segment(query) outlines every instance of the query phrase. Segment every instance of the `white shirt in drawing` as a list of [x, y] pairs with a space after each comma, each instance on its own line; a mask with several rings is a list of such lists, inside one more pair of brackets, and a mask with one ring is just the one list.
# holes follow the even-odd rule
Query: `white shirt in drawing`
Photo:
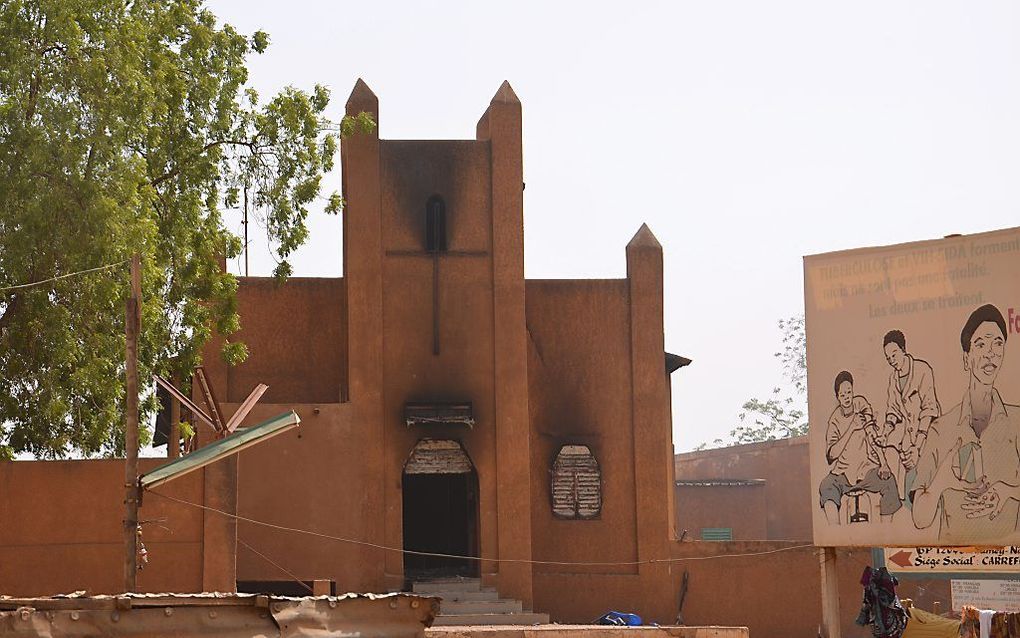
[[[991, 485], [1000, 481], [1012, 485], [1020, 484], [1020, 407], [1004, 404], [997, 390], [993, 390], [991, 414], [987, 425], [978, 437], [973, 427], [973, 413], [968, 395], [957, 405], [933, 422], [919, 462], [915, 489], [925, 489], [930, 485], [941, 463], [951, 463], [954, 474], [965, 483], [976, 485], [983, 475]], [[939, 541], [959, 540], [964, 543], [978, 541], [990, 541], [1011, 535], [1016, 531], [1020, 504], [1011, 498], [1000, 515], [991, 520], [987, 517], [968, 519], [962, 506], [966, 501], [966, 492], [949, 488], [942, 493], [939, 515]], [[963, 440], [959, 452], [950, 459], [949, 454], [958, 440]]]
[[[852, 433], [842, 453], [837, 458], [829, 458], [830, 466], [830, 473], [835, 475], [844, 474], [848, 482], [852, 486], [862, 479], [870, 469], [879, 468], [879, 460], [863, 428]], [[863, 415], [866, 423], [872, 423], [874, 419], [871, 404], [862, 396], [854, 396], [849, 414], [845, 413], [842, 406], [838, 404], [827, 422], [826, 447], [827, 453], [845, 432], [852, 429], [858, 414]]]
[[891, 419], [897, 424], [887, 439], [888, 443], [902, 450], [913, 444], [916, 439], [921, 420], [926, 417], [937, 418], [941, 412], [935, 389], [933, 369], [926, 361], [916, 359], [907, 353], [907, 374], [902, 377], [893, 369], [889, 379], [887, 394], [887, 410], [886, 421]]

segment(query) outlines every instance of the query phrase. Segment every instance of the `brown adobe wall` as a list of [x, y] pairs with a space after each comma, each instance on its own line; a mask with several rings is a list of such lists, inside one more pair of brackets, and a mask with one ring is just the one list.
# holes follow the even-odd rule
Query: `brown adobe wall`
[[[807, 436], [788, 439], [679, 454], [674, 457], [676, 479], [765, 479], [766, 540], [796, 540], [812, 538], [810, 503], [817, 503], [817, 497], [809, 485]], [[734, 503], [720, 503], [719, 520], [739, 520], [745, 513]], [[683, 513], [678, 508], [677, 519], [679, 527], [690, 526], [683, 522]], [[708, 499], [710, 494], [698, 492], [696, 498]], [[689, 508], [709, 507], [692, 505], [687, 498]]]
[[[592, 576], [563, 574], [535, 574], [536, 600], [542, 601], [554, 622], [567, 623], [589, 622], [611, 609], [638, 613], [646, 622], [673, 623], [676, 619], [681, 579], [685, 569], [689, 571], [689, 585], [683, 608], [683, 622], [688, 625], [747, 626], [754, 638], [787, 638], [791, 636], [816, 636], [821, 619], [821, 581], [818, 549], [811, 547], [800, 547], [798, 542], [696, 542], [674, 543], [673, 557], [695, 559], [671, 563], [669, 578], [661, 581], [642, 580], [635, 576]], [[860, 575], [865, 566], [871, 564], [871, 550], [854, 549], [837, 552], [841, 623], [844, 636], [870, 636], [870, 629], [855, 625], [861, 599]], [[913, 597], [922, 608], [931, 610], [933, 601], [941, 601], [943, 611], [950, 607], [948, 580], [904, 580], [898, 590], [900, 597]], [[782, 550], [765, 556], [758, 553]]]
[[[224, 367], [227, 378], [225, 395], [219, 397], [221, 402], [241, 402], [259, 382], [269, 386], [262, 402], [287, 403], [339, 402], [346, 382], [346, 340], [345, 283], [342, 278], [290, 278], [282, 284], [270, 277], [242, 277], [238, 279], [237, 307], [241, 318], [241, 330], [230, 339], [248, 344], [248, 358], [236, 367]], [[223, 382], [217, 378], [216, 389], [223, 393]], [[219, 356], [210, 351], [208, 356]]]
[[[384, 464], [378, 475], [383, 478], [384, 492], [385, 541], [388, 546], [403, 547], [401, 475], [410, 451], [420, 438], [449, 438], [460, 442], [477, 470], [479, 494], [479, 555], [497, 557], [497, 469], [494, 370], [495, 362], [492, 246], [491, 173], [487, 141], [403, 141], [381, 140], [380, 165], [383, 258], [382, 262], [383, 392], [382, 425]], [[403, 408], [407, 402], [471, 402], [476, 424], [472, 427], [436, 424], [408, 428], [403, 422]], [[432, 195], [439, 195], [445, 200], [447, 251], [435, 257], [425, 253], [425, 204]], [[386, 555], [386, 570], [397, 584], [403, 569], [400, 554]], [[438, 292], [438, 355], [433, 351], [433, 294]], [[482, 568], [489, 575], [498, 571], [490, 562]]]
[[[259, 404], [245, 421], [245, 425], [254, 424], [294, 408], [302, 421], [299, 428], [241, 452], [238, 461], [237, 507], [239, 516], [265, 522], [358, 540], [381, 541], [373, 532], [374, 520], [362, 514], [369, 505], [371, 486], [382, 469], [366, 467], [361, 451], [367, 446], [377, 445], [370, 429], [359, 427], [351, 417], [351, 404], [290, 405]], [[337, 591], [385, 592], [382, 567], [384, 558], [381, 552], [360, 546], [240, 521], [238, 527], [237, 581], [292, 581], [294, 576], [306, 581], [319, 579], [337, 581]], [[229, 415], [237, 406], [230, 404], [222, 406]]]
[[[123, 592], [124, 461], [115, 460], [23, 461], [0, 463], [0, 595], [41, 596], [84, 590], [91, 594]], [[149, 552], [149, 564], [138, 574], [137, 585], [142, 592], [193, 592], [202, 591], [203, 545], [203, 515], [201, 510], [177, 504], [150, 494], [144, 497], [139, 519], [154, 521], [144, 526], [143, 541]], [[194, 502], [202, 502], [203, 473], [197, 472], [162, 486], [157, 491]], [[161, 464], [166, 459], [140, 459], [141, 472]]]
[[[689, 624], [731, 624], [749, 626], [751, 636], [767, 638], [784, 638], [790, 636], [815, 636], [821, 620], [821, 580], [818, 548], [808, 547], [759, 556], [752, 555], [679, 563], [675, 570], [682, 574], [684, 567], [690, 571], [689, 591], [684, 608], [684, 620]], [[841, 629], [844, 636], [870, 636], [870, 627], [864, 628], [855, 624], [862, 598], [862, 587], [858, 582], [865, 567], [872, 564], [871, 549], [839, 549], [837, 553], [837, 565]], [[940, 601], [943, 611], [950, 609], [949, 580], [901, 578], [898, 594], [901, 598], [912, 598], [922, 609], [931, 610], [933, 602]], [[796, 542], [773, 542], [719, 543], [684, 543], [678, 549], [678, 556], [690, 555], [749, 554], [800, 545]]]
[[[649, 229], [643, 226], [627, 246], [628, 279], [612, 281], [527, 281], [527, 321], [530, 334], [529, 373], [535, 453], [532, 457], [532, 524], [535, 531], [536, 556], [551, 560], [640, 564], [604, 565], [534, 565], [535, 608], [550, 613], [553, 622], [590, 622], [610, 609], [638, 612], [648, 622], [669, 623], [675, 618], [675, 599], [668, 562], [658, 562], [671, 555], [673, 474], [668, 388], [662, 337], [662, 250]], [[559, 443], [589, 441], [603, 465], [604, 518], [596, 521], [555, 520], [550, 510], [549, 467]]]
[[766, 485], [753, 485], [691, 486], [676, 485], [676, 507], [677, 529], [680, 534], [687, 530], [687, 540], [700, 540], [703, 528], [731, 528], [733, 540], [764, 540], [768, 538], [767, 521], [768, 515], [766, 495]]
[[[638, 613], [648, 623], [673, 624], [676, 620], [681, 579], [685, 568], [690, 572], [689, 588], [683, 606], [683, 622], [688, 625], [749, 626], [751, 636], [783, 638], [790, 636], [814, 636], [821, 618], [818, 559], [814, 548], [791, 550], [769, 555], [713, 558], [720, 555], [753, 553], [791, 547], [797, 543], [767, 542], [720, 542], [673, 543], [673, 557], [696, 559], [670, 563], [667, 576], [657, 580], [621, 575], [535, 574], [536, 598], [554, 622], [567, 623], [590, 622], [609, 610]], [[841, 590], [844, 600], [860, 600], [852, 586], [861, 571], [846, 570], [846, 578], [841, 573]]]
[[[689, 571], [689, 585], [683, 608], [683, 622], [688, 625], [747, 626], [754, 638], [787, 638], [791, 636], [816, 636], [821, 620], [819, 549], [796, 542], [770, 541], [734, 542], [695, 542], [673, 543], [673, 557], [678, 560], [671, 563], [667, 579], [655, 581], [627, 575], [535, 574], [536, 598], [554, 622], [567, 623], [590, 622], [609, 610], [639, 613], [646, 622], [670, 624], [676, 621], [681, 580], [685, 569]], [[859, 627], [854, 622], [859, 611], [862, 591], [859, 580], [864, 567], [872, 562], [870, 549], [839, 550], [837, 563], [841, 627], [844, 636], [870, 636], [870, 628]], [[944, 612], [950, 607], [949, 580], [902, 579], [898, 592], [901, 597], [912, 598], [921, 608], [932, 610], [932, 602], [939, 601]]]
[[[689, 526], [692, 537], [696, 533], [691, 524], [710, 511], [720, 527], [733, 527], [735, 536], [747, 518], [746, 510], [733, 500], [718, 499], [712, 490], [765, 490], [769, 535], [783, 534], [790, 538], [811, 539], [810, 509], [817, 502], [806, 486], [808, 455], [806, 436], [789, 439], [675, 455], [677, 479], [765, 478], [766, 488], [677, 488], [677, 517], [680, 527]], [[782, 636], [807, 634], [821, 619], [820, 585], [816, 549], [780, 552], [771, 556], [709, 560], [696, 563], [700, 580], [725, 586], [738, 574], [740, 583], [757, 578], [772, 578], [762, 582], [787, 581], [781, 570], [787, 568], [791, 577], [800, 578], [809, 596], [786, 602], [772, 587], [737, 588], [747, 606], [740, 609], [705, 601], [705, 615], [694, 616], [700, 622], [720, 617], [752, 626], [751, 635]], [[844, 636], [865, 635], [866, 630], [852, 624], [860, 607], [861, 590], [858, 581], [865, 565], [871, 564], [871, 550], [863, 549], [840, 550], [838, 563]], [[913, 599], [923, 609], [931, 610], [937, 600], [945, 612], [951, 606], [949, 580], [900, 575], [899, 596]], [[760, 542], [736, 543], [706, 543], [681, 545], [685, 551], [726, 553], [734, 547], [742, 551], [765, 551], [785, 545], [778, 540]], [[768, 571], [768, 565], [777, 570], [774, 576], [757, 575], [761, 570]], [[784, 619], [775, 609], [794, 610]], [[806, 539], [785, 544], [810, 543]]]
[[[505, 83], [486, 110], [473, 141], [380, 141], [377, 132], [347, 138], [341, 146], [345, 200], [344, 229], [344, 268], [348, 295], [349, 375], [353, 422], [370, 433], [371, 443], [359, 450], [359, 463], [367, 475], [359, 509], [369, 537], [393, 547], [402, 547], [401, 468], [416, 440], [426, 437], [459, 439], [478, 470], [480, 555], [531, 557], [530, 522], [520, 517], [530, 511], [524, 302], [520, 102]], [[406, 401], [472, 401], [476, 420], [474, 429], [447, 426], [405, 428], [400, 417]], [[424, 207], [430, 196], [439, 194], [446, 202], [447, 251], [436, 258], [424, 253]], [[500, 592], [531, 604], [531, 573], [525, 564], [502, 564], [498, 570]], [[360, 80], [348, 100], [347, 113], [371, 112], [378, 118], [378, 98]], [[395, 553], [382, 560], [386, 588], [403, 585], [402, 560]], [[439, 354], [433, 352], [433, 294], [437, 294]], [[487, 585], [497, 584], [496, 568], [482, 570]]]
[[[534, 557], [538, 560], [583, 561], [637, 561], [633, 429], [632, 422], [629, 317], [627, 280], [527, 280], [526, 285], [529, 344], [529, 402], [533, 432], [532, 453], [532, 516]], [[556, 518], [551, 511], [550, 473], [559, 447], [569, 444], [588, 445], [599, 464], [603, 480], [603, 507], [599, 520], [564, 520]], [[637, 573], [636, 567], [571, 567], [536, 565], [535, 574], [550, 572]]]

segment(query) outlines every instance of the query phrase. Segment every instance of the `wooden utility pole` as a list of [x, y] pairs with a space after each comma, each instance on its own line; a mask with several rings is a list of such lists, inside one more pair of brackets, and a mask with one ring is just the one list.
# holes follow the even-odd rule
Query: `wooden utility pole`
[[141, 298], [141, 283], [140, 258], [137, 253], [132, 256], [130, 264], [130, 282], [131, 288], [126, 307], [125, 323], [126, 345], [126, 385], [125, 452], [126, 456], [125, 469], [125, 499], [126, 511], [124, 523], [125, 556], [124, 573], [124, 592], [135, 592], [136, 586], [138, 535], [137, 536], [140, 493], [138, 481], [139, 430], [138, 425], [138, 378], [137, 359], [138, 337], [140, 330]]
[[837, 561], [836, 549], [831, 547], [818, 548], [818, 554], [820, 559], [823, 633], [825, 638], [841, 638], [841, 622], [839, 606]]
[[[180, 401], [171, 395], [170, 400], [170, 421], [168, 439], [168, 459], [177, 459], [180, 455]], [[175, 387], [179, 386], [179, 377], [175, 374], [171, 379]]]

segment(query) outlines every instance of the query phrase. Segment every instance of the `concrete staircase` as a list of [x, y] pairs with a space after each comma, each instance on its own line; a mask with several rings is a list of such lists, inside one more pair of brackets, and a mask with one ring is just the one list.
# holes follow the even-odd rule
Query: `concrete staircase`
[[434, 626], [501, 625], [525, 625], [546, 624], [550, 622], [548, 614], [525, 611], [521, 601], [501, 598], [495, 589], [482, 587], [478, 578], [446, 578], [426, 581], [414, 582], [413, 593], [438, 597], [442, 599], [439, 615], [435, 619]]

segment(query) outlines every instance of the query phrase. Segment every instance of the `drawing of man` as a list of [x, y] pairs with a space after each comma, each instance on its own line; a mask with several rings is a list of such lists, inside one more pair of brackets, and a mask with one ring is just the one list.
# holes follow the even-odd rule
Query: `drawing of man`
[[863, 396], [853, 394], [853, 378], [850, 372], [842, 371], [836, 377], [834, 383], [837, 405], [828, 421], [826, 435], [826, 456], [831, 469], [819, 486], [820, 505], [824, 510], [827, 521], [831, 524], [841, 524], [840, 510], [842, 499], [852, 488], [880, 494], [879, 510], [881, 518], [891, 517], [902, 505], [892, 473], [878, 449], [875, 442], [878, 432], [871, 406]]
[[1001, 312], [993, 305], [986, 303], [971, 314], [960, 333], [964, 369], [968, 374], [968, 387], [960, 403], [934, 421], [918, 466], [914, 495], [913, 519], [916, 527], [927, 528], [939, 517], [939, 541], [997, 540], [1016, 531], [1020, 497], [1020, 448], [1017, 443], [1020, 432], [1020, 407], [1004, 404], [994, 384], [1004, 362], [1007, 327]]
[[883, 340], [883, 348], [886, 360], [892, 369], [888, 383], [885, 427], [880, 441], [886, 446], [883, 453], [890, 467], [894, 469], [901, 498], [907, 498], [916, 474], [915, 470], [933, 420], [940, 415], [941, 409], [936, 394], [933, 370], [927, 362], [913, 357], [907, 352], [905, 336], [900, 330], [892, 330], [886, 334]]

